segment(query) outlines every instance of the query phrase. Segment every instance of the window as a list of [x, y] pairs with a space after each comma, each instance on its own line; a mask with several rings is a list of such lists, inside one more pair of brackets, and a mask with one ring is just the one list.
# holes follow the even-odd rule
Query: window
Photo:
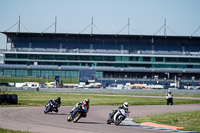
[[113, 56], [105, 56], [104, 59], [104, 61], [115, 61], [115, 57]]
[[28, 54], [19, 54], [16, 56], [20, 59], [28, 59]]
[[129, 57], [125, 56], [122, 56], [122, 61], [129, 61]]
[[190, 62], [193, 63], [200, 63], [200, 58], [190, 58]]
[[166, 62], [178, 62], [178, 58], [166, 58]]
[[116, 56], [115, 59], [117, 61], [121, 61], [121, 56]]
[[16, 54], [5, 54], [5, 58], [16, 58]]
[[19, 77], [23, 77], [28, 76], [28, 70], [16, 70], [16, 76]]
[[63, 55], [55, 55], [55, 59], [58, 60], [66, 60], [67, 58], [67, 56]]
[[179, 58], [178, 61], [181, 62], [189, 62], [189, 58]]
[[156, 57], [156, 62], [163, 62], [163, 58], [161, 57]]
[[78, 60], [79, 58], [79, 56], [67, 56], [67, 59], [70, 60]]
[[103, 61], [103, 56], [92, 56], [92, 60], [97, 61]]
[[90, 60], [90, 56], [79, 56], [80, 60]]
[[143, 61], [148, 61], [149, 62], [150, 61], [150, 57], [143, 57]]

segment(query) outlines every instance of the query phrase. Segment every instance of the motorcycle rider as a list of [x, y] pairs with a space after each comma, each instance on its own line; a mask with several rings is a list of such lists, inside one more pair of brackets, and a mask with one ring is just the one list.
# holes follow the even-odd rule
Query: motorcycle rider
[[52, 108], [53, 106], [53, 111], [58, 112], [58, 108], [60, 107], [61, 103], [61, 98], [59, 96], [58, 98], [54, 100], [52, 100], [48, 101], [52, 103], [51, 106]]
[[113, 117], [118, 110], [119, 109], [128, 109], [129, 104], [127, 103], [129, 102], [124, 102], [122, 106], [119, 106], [117, 110], [113, 111], [110, 116], [110, 118], [114, 118]]
[[87, 97], [85, 100], [80, 102], [76, 104], [74, 108], [69, 112], [72, 113], [73, 118], [74, 117], [76, 113], [75, 111], [74, 113], [75, 108], [78, 107], [82, 107], [82, 108], [84, 112], [82, 117], [86, 117], [88, 112], [89, 112], [89, 106], [90, 108], [89, 103], [90, 101]]
[[171, 105], [169, 104], [173, 105], [173, 95], [171, 91], [169, 89], [168, 92], [166, 94], [167, 105]]

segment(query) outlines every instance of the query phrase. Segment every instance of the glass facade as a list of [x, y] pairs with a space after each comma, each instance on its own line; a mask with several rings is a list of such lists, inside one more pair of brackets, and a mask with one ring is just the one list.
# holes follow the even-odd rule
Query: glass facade
[[[200, 68], [200, 57], [190, 58], [192, 57], [156, 57], [136, 56], [116, 56], [100, 55], [102, 56], [96, 55], [66, 55], [38, 54], [13, 54], [9, 53], [11, 54], [5, 54], [5, 64], [23, 64], [32, 65], [35, 63], [33, 62], [38, 62], [38, 65], [53, 65], [80, 66], [103, 66], [124, 67], [137, 67], [156, 68]], [[28, 61], [23, 61], [26, 60]]]
[[104, 78], [103, 77], [103, 72], [96, 72], [96, 75], [95, 76], [100, 79]]
[[24, 77], [28, 76], [43, 77], [53, 77], [58, 76], [64, 78], [78, 78], [78, 71], [61, 71], [45, 70], [13, 70], [1, 69], [0, 72], [0, 76], [7, 76]]

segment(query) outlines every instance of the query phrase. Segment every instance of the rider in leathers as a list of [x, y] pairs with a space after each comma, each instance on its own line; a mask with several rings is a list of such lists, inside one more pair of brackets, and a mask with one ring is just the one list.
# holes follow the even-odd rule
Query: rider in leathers
[[[124, 104], [123, 105], [118, 107], [118, 109], [127, 109], [129, 105], [128, 106], [128, 102], [124, 102]], [[116, 110], [112, 112], [110, 117], [113, 118], [113, 117], [118, 110]]]
[[58, 98], [54, 100], [52, 100], [48, 101], [52, 103], [51, 107], [52, 106], [54, 111], [57, 112], [58, 112], [58, 108], [60, 107], [61, 103], [61, 98], [59, 96]]
[[169, 89], [167, 94], [166, 92], [166, 95], [167, 105], [171, 105], [169, 104], [173, 105], [173, 95]]
[[80, 102], [75, 105], [75, 106], [71, 111], [73, 118], [75, 116], [76, 112], [74, 111], [76, 107], [77, 107], [81, 106], [84, 112], [82, 116], [82, 117], [86, 117], [88, 112], [89, 112], [89, 103], [90, 101], [87, 97], [85, 100]]

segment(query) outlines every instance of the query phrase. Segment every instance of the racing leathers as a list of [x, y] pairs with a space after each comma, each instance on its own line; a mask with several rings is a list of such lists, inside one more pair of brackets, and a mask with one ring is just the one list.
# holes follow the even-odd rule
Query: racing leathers
[[50, 100], [49, 102], [51, 103], [51, 107], [53, 107], [53, 110], [56, 112], [58, 112], [58, 108], [60, 107], [61, 103], [60, 101], [54, 100]]
[[83, 101], [82, 101], [78, 103], [77, 103], [73, 109], [71, 111], [72, 115], [74, 116], [76, 112], [75, 111], [74, 112], [75, 108], [80, 107], [82, 108], [84, 112], [82, 116], [82, 117], [86, 117], [88, 112], [89, 112], [89, 104], [87, 104]]
[[123, 106], [119, 106], [117, 110], [115, 110], [111, 113], [110, 117], [113, 118], [113, 117], [118, 110], [121, 109], [125, 109], [125, 107]]
[[167, 106], [168, 105], [173, 105], [173, 94], [170, 92], [166, 93]]

